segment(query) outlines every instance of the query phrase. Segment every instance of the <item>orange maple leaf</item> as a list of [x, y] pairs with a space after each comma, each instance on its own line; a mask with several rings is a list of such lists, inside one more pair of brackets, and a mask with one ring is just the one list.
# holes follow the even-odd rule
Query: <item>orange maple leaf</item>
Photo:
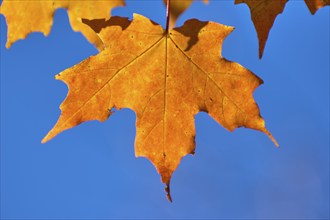
[[252, 95], [253, 91], [262, 83], [261, 79], [242, 66], [219, 56], [224, 39], [232, 32], [233, 28], [212, 22], [201, 22], [195, 19], [187, 21], [182, 27], [173, 29], [168, 33], [159, 25], [140, 15], [135, 14], [132, 21], [123, 18], [113, 17], [104, 23], [99, 35], [105, 45], [103, 51], [58, 74], [55, 78], [65, 82], [69, 88], [68, 96], [60, 107], [62, 113], [55, 126], [45, 137], [42, 142], [46, 142], [64, 130], [71, 128], [85, 121], [94, 120], [104, 121], [110, 116], [112, 108], [131, 108], [137, 115], [136, 128], [135, 151], [137, 157], [143, 156], [149, 159], [155, 166], [167, 188], [169, 198], [169, 185], [172, 174], [180, 163], [181, 158], [188, 154], [193, 154], [195, 147], [195, 135], [194, 116], [200, 111], [206, 112], [225, 128], [231, 131], [242, 126], [264, 132], [277, 144], [266, 128]]
[[[258, 36], [259, 42], [259, 58], [261, 58], [263, 54], [266, 43], [271, 29], [277, 16], [282, 13], [288, 0], [235, 0], [235, 4], [246, 3], [250, 9], [251, 13], [251, 18], [253, 22]], [[313, 15], [319, 8], [330, 5], [330, 0], [305, 0], [305, 2]]]
[[115, 7], [124, 5], [124, 0], [115, 0], [93, 1], [79, 1], [61, 0], [45, 1], [23, 0], [25, 1], [9, 0], [3, 0], [0, 10], [0, 13], [4, 15], [6, 19], [8, 27], [8, 31], [6, 47], [8, 48], [16, 41], [20, 39], [24, 39], [32, 32], [42, 32], [46, 37], [49, 33], [53, 22], [53, 16], [57, 8], [66, 8], [68, 12], [69, 20], [74, 31], [79, 31], [87, 38], [89, 42], [93, 43], [97, 48], [101, 50], [103, 45], [101, 41], [93, 30], [92, 30], [86, 25], [81, 22], [81, 18], [92, 19], [110, 18], [110, 10]]

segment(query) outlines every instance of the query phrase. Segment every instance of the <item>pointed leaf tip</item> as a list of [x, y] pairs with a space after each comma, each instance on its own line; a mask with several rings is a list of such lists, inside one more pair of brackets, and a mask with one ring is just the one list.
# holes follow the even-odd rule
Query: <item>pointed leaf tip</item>
[[166, 184], [165, 192], [166, 192], [167, 199], [172, 203], [172, 198], [170, 192], [170, 185], [168, 184]]
[[265, 129], [264, 133], [269, 137], [276, 147], [279, 147], [279, 144], [278, 143], [271, 133], [266, 129]]

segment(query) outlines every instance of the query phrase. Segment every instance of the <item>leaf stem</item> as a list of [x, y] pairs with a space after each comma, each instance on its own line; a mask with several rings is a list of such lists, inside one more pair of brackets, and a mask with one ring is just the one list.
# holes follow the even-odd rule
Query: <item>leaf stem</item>
[[170, 12], [170, 0], [167, 0], [166, 16], [166, 27], [165, 31], [167, 34], [169, 30], [169, 26]]

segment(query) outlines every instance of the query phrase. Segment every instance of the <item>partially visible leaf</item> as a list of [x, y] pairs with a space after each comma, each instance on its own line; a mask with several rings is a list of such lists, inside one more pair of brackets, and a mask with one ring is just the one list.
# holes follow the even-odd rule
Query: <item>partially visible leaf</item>
[[[170, 11], [170, 22], [169, 26], [170, 28], [174, 27], [177, 20], [184, 11], [188, 8], [189, 8], [193, 1], [193, 0], [171, 0]], [[196, 1], [203, 1], [205, 4], [209, 2], [209, 0], [194, 0]], [[164, 4], [167, 5], [167, 0], [163, 0]]]
[[82, 0], [78, 1], [62, 0], [47, 0], [43, 1], [27, 0], [22, 1], [16, 0], [3, 0], [0, 11], [5, 17], [8, 25], [8, 30], [6, 47], [8, 48], [16, 41], [20, 39], [24, 39], [32, 32], [42, 32], [46, 37], [49, 33], [53, 22], [53, 16], [57, 8], [67, 8], [69, 19], [73, 30], [80, 32], [92, 43], [98, 48], [102, 49], [103, 45], [100, 39], [91, 28], [81, 22], [82, 18], [90, 19], [109, 18], [110, 16], [110, 10], [115, 7], [124, 5], [124, 0], [106, 0], [100, 1]]
[[258, 36], [259, 42], [259, 58], [261, 58], [268, 38], [269, 33], [277, 16], [277, 15], [282, 13], [286, 4], [288, 0], [235, 0], [235, 4], [246, 3], [250, 9], [251, 13], [251, 18], [253, 22]]
[[[235, 4], [246, 3], [250, 9], [251, 13], [251, 18], [253, 22], [258, 36], [259, 44], [259, 59], [263, 56], [264, 49], [268, 38], [269, 33], [272, 27], [277, 16], [282, 13], [288, 0], [235, 0]], [[330, 5], [330, 0], [305, 0], [305, 2], [313, 15], [319, 8]]]
[[188, 154], [193, 154], [195, 149], [195, 135], [194, 116], [201, 111], [206, 112], [225, 128], [231, 131], [242, 126], [264, 132], [277, 144], [267, 129], [252, 95], [253, 91], [262, 83], [261, 79], [239, 64], [227, 60], [220, 55], [223, 41], [231, 32], [234, 28], [211, 22], [201, 22], [195, 19], [186, 21], [182, 27], [173, 29], [167, 34], [161, 26], [140, 15], [135, 14], [133, 21], [128, 23], [127, 19], [119, 18], [112, 18], [103, 25], [98, 24], [98, 28], [104, 26], [99, 35], [105, 45], [105, 49], [97, 55], [91, 57], [57, 75], [56, 79], [64, 81], [70, 88], [66, 99], [60, 106], [62, 113], [55, 126], [44, 138], [43, 142], [48, 141], [61, 132], [90, 120], [105, 121], [111, 114], [110, 110], [114, 108], [129, 108], [136, 112], [136, 133], [135, 148], [136, 156], [142, 156], [148, 158], [153, 164], [161, 175], [170, 199], [169, 190], [170, 179], [183, 157]]
[[330, 5], [330, 0], [305, 0], [305, 2], [309, 9], [312, 14], [315, 14], [317, 10], [325, 6]]

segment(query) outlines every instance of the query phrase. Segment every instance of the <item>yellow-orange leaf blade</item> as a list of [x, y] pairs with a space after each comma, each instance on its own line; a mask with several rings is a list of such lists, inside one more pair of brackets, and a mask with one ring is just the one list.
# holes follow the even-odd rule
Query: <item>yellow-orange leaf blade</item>
[[136, 133], [135, 148], [136, 156], [142, 156], [148, 158], [154, 165], [162, 177], [162, 181], [169, 186], [171, 176], [184, 156], [195, 151], [195, 135], [194, 116], [200, 111], [205, 111], [224, 127], [231, 131], [238, 127], [242, 126], [262, 131], [272, 137], [265, 127], [264, 122], [260, 115], [258, 107], [253, 98], [252, 93], [262, 82], [257, 76], [239, 64], [226, 60], [220, 56], [223, 40], [234, 28], [211, 22], [201, 22], [195, 19], [187, 21], [182, 27], [173, 29], [166, 34], [161, 26], [140, 15], [134, 15], [134, 19], [130, 22], [122, 18], [111, 18], [106, 27], [102, 29], [99, 35], [105, 44], [105, 49], [98, 54], [58, 74], [56, 78], [65, 82], [69, 88], [68, 96], [61, 106], [62, 114], [54, 127], [42, 141], [46, 142], [64, 130], [68, 129], [88, 120], [106, 120], [112, 108], [130, 108], [136, 112]]
[[77, 1], [63, 0], [50, 0], [44, 1], [26, 0], [22, 1], [12, 0], [3, 0], [1, 7], [1, 13], [5, 16], [8, 26], [8, 30], [6, 47], [8, 48], [16, 41], [20, 39], [25, 39], [27, 35], [33, 32], [42, 32], [46, 37], [49, 33], [53, 22], [53, 16], [57, 8], [65, 8], [67, 9], [71, 25], [73, 30], [80, 32], [92, 43], [98, 48], [102, 49], [103, 45], [101, 41], [92, 29], [81, 22], [82, 18], [90, 19], [109, 18], [111, 9], [115, 7], [124, 5], [124, 0], [109, 0], [99, 1], [81, 0]]

